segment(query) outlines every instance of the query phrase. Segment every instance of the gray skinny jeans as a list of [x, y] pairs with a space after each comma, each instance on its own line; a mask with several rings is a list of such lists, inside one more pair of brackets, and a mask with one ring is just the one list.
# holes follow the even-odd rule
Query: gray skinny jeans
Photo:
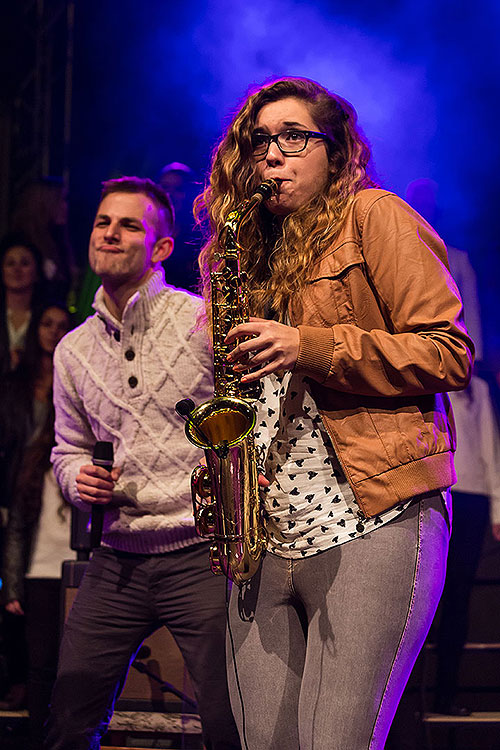
[[417, 499], [400, 517], [371, 533], [305, 560], [290, 560], [267, 554], [258, 574], [242, 590], [234, 587], [231, 595], [228, 670], [231, 700], [243, 748], [259, 750], [382, 750], [404, 687], [431, 624], [443, 587], [450, 530], [448, 516], [440, 493]]

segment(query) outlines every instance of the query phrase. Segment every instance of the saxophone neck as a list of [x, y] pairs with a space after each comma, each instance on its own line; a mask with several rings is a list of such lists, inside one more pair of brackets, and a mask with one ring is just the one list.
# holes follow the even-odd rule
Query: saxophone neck
[[220, 240], [224, 239], [222, 243], [227, 250], [226, 243], [231, 235], [236, 245], [238, 241], [238, 234], [242, 224], [249, 215], [264, 201], [268, 199], [278, 192], [279, 184], [275, 179], [269, 179], [260, 184], [250, 198], [243, 201], [229, 214], [220, 234]]
[[260, 395], [260, 386], [246, 386], [241, 384], [241, 374], [235, 371], [227, 361], [228, 347], [225, 342], [228, 332], [237, 325], [249, 321], [249, 297], [247, 272], [240, 269], [240, 262], [242, 250], [238, 240], [239, 231], [243, 223], [262, 201], [266, 200], [279, 189], [277, 180], [267, 180], [258, 187], [252, 196], [230, 213], [219, 236], [220, 253], [216, 259], [221, 262], [211, 273], [212, 330], [214, 358], [214, 383], [216, 397], [228, 396], [237, 397], [254, 402]]

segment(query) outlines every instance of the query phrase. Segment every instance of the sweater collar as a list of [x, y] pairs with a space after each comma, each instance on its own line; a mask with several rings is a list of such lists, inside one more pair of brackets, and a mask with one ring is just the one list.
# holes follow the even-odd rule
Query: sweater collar
[[122, 321], [120, 321], [113, 316], [105, 304], [103, 286], [99, 287], [94, 298], [93, 307], [97, 313], [105, 322], [110, 324], [116, 328], [120, 328], [133, 309], [136, 314], [142, 314], [145, 320], [149, 320], [153, 314], [160, 301], [160, 293], [168, 288], [165, 282], [164, 271], [161, 267], [155, 271], [145, 284], [140, 287], [128, 300], [123, 312]]

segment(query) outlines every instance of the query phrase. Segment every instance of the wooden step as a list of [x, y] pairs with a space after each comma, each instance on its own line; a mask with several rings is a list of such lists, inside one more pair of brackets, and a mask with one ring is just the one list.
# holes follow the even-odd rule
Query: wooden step
[[[500, 651], [500, 643], [496, 642], [489, 642], [485, 643], [477, 642], [466, 643], [463, 647], [465, 651], [478, 651], [495, 652]], [[426, 643], [424, 647], [427, 650], [432, 651], [436, 651], [436, 644], [431, 642], [432, 643]]]
[[24, 718], [28, 718], [29, 715], [27, 709], [22, 709], [18, 710], [14, 710], [0, 711], [0, 718], [17, 718], [21, 719]]
[[201, 735], [201, 723], [198, 714], [164, 713], [140, 711], [115, 711], [112, 717], [108, 730], [111, 731], [161, 733], [166, 734], [179, 733]]
[[468, 716], [455, 716], [433, 713], [427, 713], [423, 715], [423, 722], [430, 724], [439, 724], [448, 726], [482, 724], [496, 725], [500, 725], [500, 712], [496, 711], [490, 712], [473, 712]]

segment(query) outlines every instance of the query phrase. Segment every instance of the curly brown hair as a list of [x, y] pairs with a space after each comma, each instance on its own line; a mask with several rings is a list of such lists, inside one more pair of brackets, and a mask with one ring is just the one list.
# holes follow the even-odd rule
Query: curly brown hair
[[240, 243], [244, 250], [241, 265], [248, 275], [251, 314], [262, 316], [270, 312], [284, 321], [290, 297], [305, 285], [312, 262], [333, 242], [341, 227], [348, 207], [355, 194], [362, 189], [378, 186], [370, 176], [368, 170], [371, 154], [369, 146], [357, 123], [357, 115], [351, 104], [314, 81], [304, 78], [287, 77], [271, 81], [250, 94], [230, 124], [213, 154], [209, 183], [195, 202], [195, 216], [207, 239], [199, 258], [201, 277], [201, 291], [207, 303], [207, 311], [210, 318], [210, 272], [215, 268], [219, 234], [231, 210], [243, 200], [251, 195], [259, 183], [252, 154], [251, 137], [259, 111], [266, 104], [292, 96], [305, 102], [318, 129], [329, 137], [327, 144], [330, 172], [326, 188], [298, 210], [290, 214], [280, 223], [262, 206], [258, 214], [240, 230]]

